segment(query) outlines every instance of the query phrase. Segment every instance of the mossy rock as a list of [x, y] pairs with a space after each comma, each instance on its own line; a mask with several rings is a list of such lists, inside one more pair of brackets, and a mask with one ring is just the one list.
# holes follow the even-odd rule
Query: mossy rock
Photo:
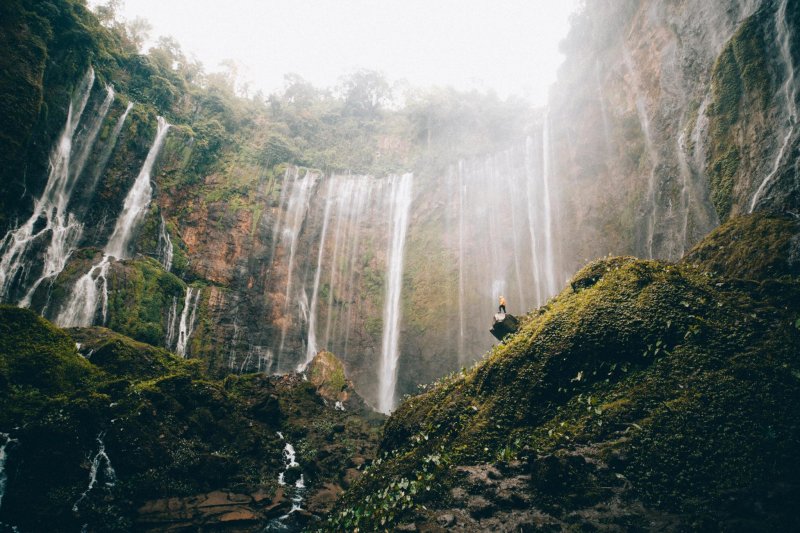
[[699, 268], [731, 278], [738, 278], [758, 281], [786, 276], [800, 278], [800, 221], [790, 216], [769, 216], [756, 214], [739, 217], [731, 220], [717, 228], [685, 256], [681, 263], [695, 265]]

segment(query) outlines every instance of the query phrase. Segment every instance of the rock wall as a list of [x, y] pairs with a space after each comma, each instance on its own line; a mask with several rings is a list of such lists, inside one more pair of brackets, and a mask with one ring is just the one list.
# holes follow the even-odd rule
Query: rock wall
[[[596, 2], [583, 9], [563, 47], [567, 57], [551, 94], [555, 171], [562, 184], [562, 242], [572, 245], [563, 251], [567, 270], [573, 271], [586, 260], [609, 253], [630, 253], [645, 257], [676, 259], [721, 221], [754, 208], [778, 210], [796, 209], [796, 158], [797, 140], [793, 127], [797, 95], [785, 85], [794, 86], [794, 64], [798, 58], [796, 3], [776, 1], [746, 1], [722, 4], [694, 1], [664, 2]], [[760, 185], [769, 175], [768, 184], [757, 194]]]

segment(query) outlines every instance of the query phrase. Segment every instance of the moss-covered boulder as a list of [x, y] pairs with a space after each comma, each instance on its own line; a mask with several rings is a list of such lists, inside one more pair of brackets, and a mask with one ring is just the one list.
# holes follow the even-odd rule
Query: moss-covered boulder
[[[415, 521], [420, 528], [456, 522], [469, 531], [545, 527], [564, 528], [791, 529], [799, 527], [791, 502], [800, 497], [800, 431], [798, 398], [800, 384], [800, 286], [791, 269], [764, 267], [781, 263], [767, 257], [772, 250], [784, 259], [792, 223], [784, 219], [746, 219], [729, 223], [694, 251], [695, 259], [723, 244], [757, 265], [760, 284], [715, 275], [709, 264], [690, 259], [680, 265], [626, 258], [603, 259], [586, 266], [560, 295], [525, 317], [520, 331], [473, 368], [447, 377], [422, 394], [405, 400], [386, 423], [381, 446], [382, 459], [347, 493], [326, 528], [392, 528]], [[736, 243], [724, 240], [737, 234]]]

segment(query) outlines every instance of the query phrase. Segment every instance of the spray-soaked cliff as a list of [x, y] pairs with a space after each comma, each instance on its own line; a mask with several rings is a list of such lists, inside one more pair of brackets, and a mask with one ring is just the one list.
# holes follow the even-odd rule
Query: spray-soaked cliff
[[797, 3], [780, 1], [716, 3], [700, 2], [629, 2], [594, 2], [576, 17], [571, 34], [562, 45], [567, 57], [551, 96], [555, 174], [561, 178], [562, 240], [571, 244], [564, 257], [571, 270], [588, 258], [607, 253], [633, 253], [640, 256], [677, 259], [721, 220], [757, 209], [796, 210], [797, 156], [795, 65], [800, 57]]
[[119, 27], [104, 27], [77, 1], [38, 3], [18, 0], [4, 5], [3, 36], [18, 58], [2, 80], [3, 102], [18, 102], [3, 134], [2, 231], [0, 273], [3, 301], [29, 306], [61, 325], [103, 325], [190, 358], [199, 358], [217, 372], [285, 372], [303, 365], [319, 349], [339, 354], [364, 397], [383, 410], [391, 409], [403, 393], [479, 358], [493, 343], [487, 331], [499, 295], [507, 296], [510, 312], [520, 315], [548, 301], [585, 260], [610, 253], [676, 259], [723, 219], [752, 210], [790, 211], [798, 207], [795, 65], [798, 54], [796, 2], [770, 1], [719, 5], [702, 2], [602, 2], [585, 5], [563, 47], [566, 57], [547, 110], [531, 110], [524, 101], [449, 90], [416, 91], [406, 95], [404, 107], [381, 106], [391, 95], [380, 75], [362, 71], [351, 78], [351, 91], [337, 97], [290, 76], [284, 93], [265, 99], [240, 97], [225, 75], [206, 74], [168, 40], [141, 56]]

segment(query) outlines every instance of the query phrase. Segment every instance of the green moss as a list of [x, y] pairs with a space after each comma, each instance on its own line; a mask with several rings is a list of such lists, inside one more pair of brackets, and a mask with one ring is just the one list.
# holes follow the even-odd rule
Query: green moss
[[[334, 529], [348, 523], [367, 529], [396, 525], [423, 510], [446, 507], [448, 489], [458, 484], [454, 467], [522, 457], [546, 474], [552, 466], [570, 481], [568, 491], [561, 494], [553, 484], [533, 484], [534, 505], [570, 512], [609, 496], [608, 487], [616, 474], [629, 481], [634, 494], [649, 505], [695, 518], [727, 513], [730, 496], [746, 501], [765, 487], [794, 478], [797, 460], [800, 409], [792, 399], [800, 390], [799, 331], [793, 325], [800, 313], [800, 286], [769, 258], [749, 275], [784, 275], [783, 281], [744, 284], [713, 277], [703, 268], [722, 258], [722, 253], [704, 253], [726, 243], [731, 257], [743, 258], [768, 244], [769, 257], [785, 257], [788, 239], [797, 229], [787, 219], [749, 218], [725, 226], [694, 251], [695, 259], [678, 265], [616, 257], [591, 263], [574, 277], [570, 286], [548, 304], [526, 316], [519, 332], [470, 370], [451, 375], [422, 394], [405, 400], [385, 425], [381, 447], [384, 457], [345, 497], [327, 527]], [[382, 499], [376, 506], [366, 496], [393, 492], [399, 480], [427, 479], [435, 490], [412, 495], [407, 508], [387, 510]], [[600, 455], [632, 457], [614, 464], [608, 476], [572, 469], [568, 457], [588, 448]], [[424, 469], [425, 459], [435, 455], [443, 468], [432, 473]], [[554, 465], [544, 467], [536, 457], [554, 455]], [[748, 271], [734, 258], [731, 273]]]
[[690, 251], [682, 261], [686, 264], [695, 265], [705, 271], [731, 278], [762, 281], [772, 278], [779, 278], [787, 276], [800, 277], [800, 265], [794, 257], [792, 247], [800, 230], [800, 226], [794, 218], [758, 215], [749, 215], [736, 218], [720, 226]]
[[[163, 344], [166, 332], [167, 317], [172, 305], [172, 299], [177, 298], [181, 304], [185, 293], [185, 284], [173, 274], [164, 271], [161, 265], [152, 257], [113, 264], [109, 277], [108, 327], [138, 340], [155, 345]], [[177, 312], [181, 312], [180, 305]]]
[[770, 101], [773, 82], [766, 59], [769, 54], [768, 43], [770, 38], [765, 33], [765, 19], [771, 14], [765, 9], [761, 9], [748, 19], [733, 36], [719, 55], [712, 70], [712, 99], [708, 110], [710, 143], [706, 164], [706, 171], [709, 176], [712, 202], [720, 219], [725, 220], [731, 213], [734, 200], [734, 190], [739, 179], [740, 158], [746, 147], [741, 144], [743, 122], [750, 120], [758, 113], [765, 113]]

